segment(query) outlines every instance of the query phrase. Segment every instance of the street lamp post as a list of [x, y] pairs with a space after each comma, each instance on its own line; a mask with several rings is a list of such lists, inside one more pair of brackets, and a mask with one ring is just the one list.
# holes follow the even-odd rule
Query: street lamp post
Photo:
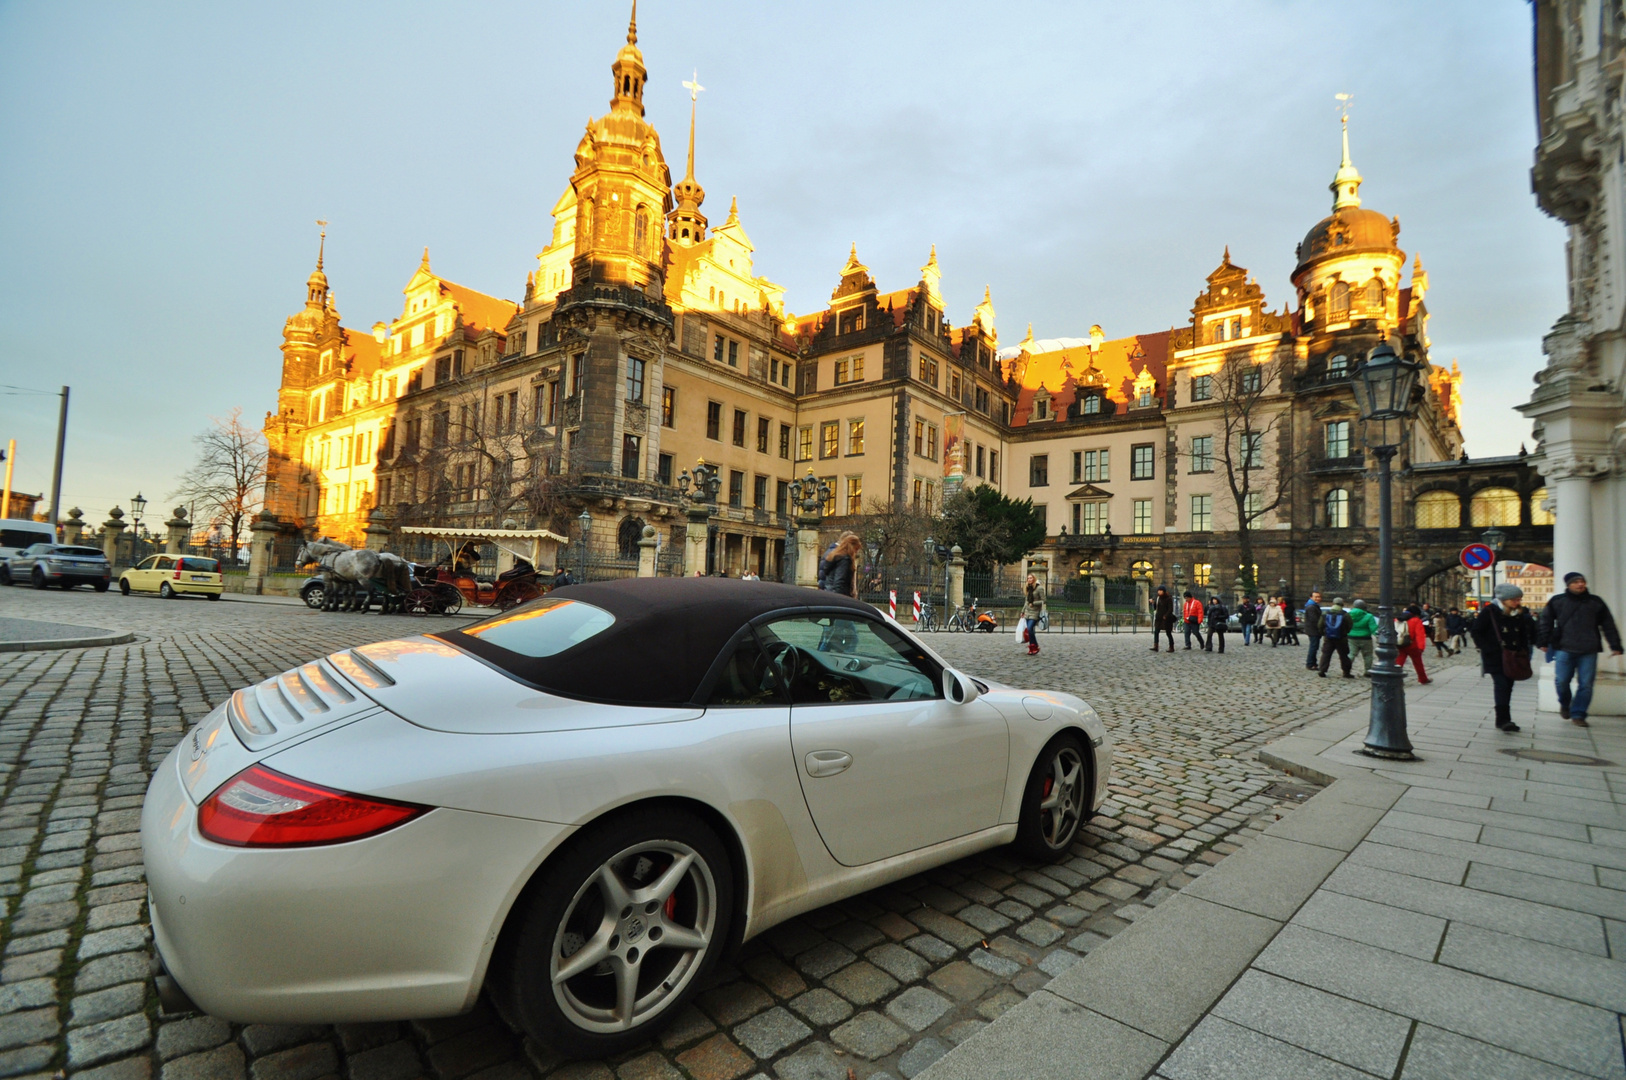
[[588, 545], [592, 522], [592, 517], [589, 511], [584, 509], [577, 519], [580, 527], [581, 557], [580, 563], [582, 583], [586, 583], [588, 579], [587, 573], [588, 563]]
[[788, 486], [790, 519], [787, 523], [785, 564], [782, 568], [782, 580], [787, 584], [795, 584], [797, 580], [799, 552], [798, 533], [803, 530], [817, 530], [822, 517], [823, 509], [830, 495], [830, 485], [826, 481], [816, 478], [810, 467], [806, 477], [793, 479]]
[[1404, 440], [1406, 421], [1414, 414], [1413, 395], [1423, 365], [1400, 358], [1388, 344], [1375, 347], [1350, 379], [1363, 426], [1363, 439], [1378, 463], [1380, 521], [1379, 526], [1380, 593], [1374, 665], [1370, 673], [1372, 688], [1369, 730], [1362, 752], [1375, 757], [1404, 760], [1416, 759], [1408, 737], [1402, 670], [1397, 662], [1397, 643], [1393, 617], [1392, 516], [1392, 463]]
[[1491, 582], [1491, 595], [1493, 599], [1497, 583], [1496, 578], [1496, 565], [1501, 551], [1507, 540], [1507, 535], [1493, 524], [1481, 535], [1481, 542], [1492, 550], [1492, 558], [1490, 566]]
[[141, 521], [146, 506], [148, 502], [139, 492], [130, 501], [133, 527], [131, 534], [131, 563], [134, 564], [140, 561]]

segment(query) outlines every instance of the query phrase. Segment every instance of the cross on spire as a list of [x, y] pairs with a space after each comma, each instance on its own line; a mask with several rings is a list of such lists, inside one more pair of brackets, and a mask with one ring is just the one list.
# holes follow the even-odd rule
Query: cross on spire
[[319, 218], [316, 222], [319, 226], [321, 230], [319, 242], [319, 253], [317, 267], [318, 270], [323, 269], [323, 263], [325, 252], [325, 228], [328, 222]]
[[694, 154], [696, 119], [696, 112], [698, 93], [706, 89], [698, 83], [697, 68], [691, 80], [687, 80], [682, 83], [683, 87], [689, 90], [691, 95], [691, 119], [688, 148], [688, 165], [685, 179], [693, 180], [694, 176]]

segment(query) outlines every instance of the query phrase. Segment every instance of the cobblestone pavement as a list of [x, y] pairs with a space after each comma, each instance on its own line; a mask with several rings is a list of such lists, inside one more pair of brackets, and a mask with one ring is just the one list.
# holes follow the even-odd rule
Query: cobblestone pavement
[[1303, 669], [1301, 650], [1231, 647], [1230, 654], [1150, 653], [1148, 635], [1047, 635], [1041, 656], [1029, 659], [1005, 636], [932, 635], [932, 643], [955, 665], [1001, 681], [1077, 692], [1097, 708], [1118, 742], [1110, 797], [1064, 863], [1030, 865], [1003, 850], [972, 857], [798, 918], [747, 944], [651, 1046], [614, 1060], [569, 1063], [507, 1030], [486, 1006], [455, 1019], [334, 1027], [238, 1026], [208, 1016], [161, 1017], [154, 992], [138, 835], [140, 807], [150, 771], [184, 732], [234, 689], [327, 651], [429, 629], [440, 620], [318, 613], [292, 607], [8, 590], [0, 590], [4, 614], [137, 630], [136, 642], [111, 648], [0, 655], [0, 892], [7, 916], [0, 929], [0, 1076], [66, 1074], [94, 1080], [311, 1080], [342, 1076], [354, 1080], [515, 1080], [532, 1075], [557, 1080], [854, 1080], [912, 1076], [1291, 810], [1310, 790], [1255, 761], [1253, 752], [1273, 735], [1348, 705], [1368, 690], [1365, 680], [1319, 679]]

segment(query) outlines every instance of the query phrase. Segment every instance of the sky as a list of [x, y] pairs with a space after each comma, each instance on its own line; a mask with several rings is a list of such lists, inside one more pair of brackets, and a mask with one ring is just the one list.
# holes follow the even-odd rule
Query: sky
[[[884, 291], [912, 285], [935, 242], [950, 319], [962, 325], [990, 287], [1002, 344], [1104, 330], [1110, 338], [1182, 325], [1224, 247], [1258, 279], [1274, 309], [1290, 301], [1295, 244], [1331, 207], [1330, 183], [1340, 155], [1335, 93], [1354, 94], [1349, 134], [1364, 206], [1401, 218], [1400, 247], [1424, 258], [1434, 362], [1461, 361], [1467, 448], [1475, 457], [1516, 452], [1531, 428], [1511, 407], [1528, 397], [1544, 333], [1565, 308], [1562, 228], [1537, 210], [1527, 180], [1535, 135], [1528, 0], [1101, 2], [643, 2], [637, 28], [650, 79], [645, 101], [675, 177], [683, 175], [691, 73], [701, 82], [696, 170], [716, 222], [736, 195], [760, 274], [786, 287], [790, 312], [822, 309], [853, 243]], [[614, 1], [499, 0], [481, 3], [0, 3], [0, 440], [17, 439], [15, 490], [48, 491], [60, 385], [72, 386], [62, 502], [96, 523], [140, 490], [158, 512], [195, 455], [192, 437], [237, 407], [256, 426], [276, 402], [283, 320], [301, 308], [317, 245], [316, 218], [329, 221], [325, 264], [344, 323], [362, 329], [401, 313], [402, 291], [427, 245], [437, 274], [515, 300], [544, 245], [586, 121], [608, 110], [611, 61], [625, 38], [627, 7]]]

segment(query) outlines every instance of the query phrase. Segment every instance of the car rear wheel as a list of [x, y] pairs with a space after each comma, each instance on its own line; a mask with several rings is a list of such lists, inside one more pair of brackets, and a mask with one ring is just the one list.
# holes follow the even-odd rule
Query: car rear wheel
[[121, 577], [118, 584], [121, 595], [125, 596], [129, 596], [131, 592], [131, 587], [128, 580]]
[[47, 588], [48, 584], [42, 571], [36, 567], [32, 573], [32, 587], [38, 590], [43, 590]]
[[167, 581], [160, 584], [159, 594], [161, 598], [168, 599], [176, 598], [177, 594]]
[[732, 870], [724, 846], [704, 823], [683, 811], [635, 811], [588, 828], [545, 871], [538, 884], [516, 910], [519, 919], [509, 948], [494, 962], [490, 986], [503, 1011], [532, 1038], [574, 1057], [613, 1055], [646, 1042], [653, 1031], [675, 1015], [726, 946], [733, 905]]
[[7, 566], [0, 564], [0, 586], [10, 586], [14, 583]]
[[215, 593], [206, 594], [209, 601], [219, 601], [221, 598], [221, 594]]
[[109, 583], [105, 581], [94, 583], [93, 588], [99, 593], [105, 593], [109, 588]]
[[1026, 786], [1019, 816], [1016, 846], [1024, 855], [1050, 862], [1064, 855], [1080, 830], [1086, 815], [1090, 784], [1089, 751], [1076, 733], [1065, 732], [1052, 740], [1039, 755]]

